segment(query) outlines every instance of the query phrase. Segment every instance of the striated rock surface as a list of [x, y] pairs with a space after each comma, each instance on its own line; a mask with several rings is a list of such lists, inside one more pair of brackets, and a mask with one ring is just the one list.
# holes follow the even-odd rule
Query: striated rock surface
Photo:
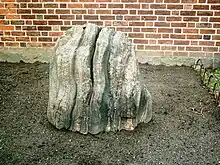
[[49, 100], [47, 113], [48, 119], [56, 128], [60, 129], [64, 128], [85, 134], [89, 133], [94, 134], [104, 131], [115, 131], [123, 129], [132, 130], [136, 127], [138, 123], [144, 122], [146, 123], [150, 121], [152, 116], [151, 107], [152, 101], [151, 96], [146, 87], [139, 83], [139, 71], [134, 50], [130, 41], [125, 35], [120, 32], [115, 32], [108, 28], [100, 28], [93, 24], [87, 24], [83, 26], [74, 26], [70, 29], [59, 39], [55, 48], [55, 52], [53, 60], [50, 65], [50, 77]]

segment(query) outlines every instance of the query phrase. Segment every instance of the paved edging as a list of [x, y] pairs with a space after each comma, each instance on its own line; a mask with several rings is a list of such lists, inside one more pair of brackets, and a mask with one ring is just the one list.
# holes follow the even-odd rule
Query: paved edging
[[[145, 51], [136, 51], [136, 56], [139, 63], [146, 63], [154, 65], [162, 65], [171, 66], [176, 65], [180, 66], [182, 65], [189, 66], [193, 66], [198, 59], [202, 59], [205, 67], [220, 67], [220, 58], [206, 57], [197, 57], [177, 56], [163, 56], [157, 55], [157, 52], [153, 52], [151, 51], [150, 53]], [[37, 61], [42, 62], [48, 63], [49, 62], [51, 58], [53, 53], [53, 49], [49, 48], [1, 48], [0, 51], [0, 61], [5, 61], [12, 62], [17, 63], [15, 62], [20, 62], [21, 60], [27, 63], [33, 63]]]

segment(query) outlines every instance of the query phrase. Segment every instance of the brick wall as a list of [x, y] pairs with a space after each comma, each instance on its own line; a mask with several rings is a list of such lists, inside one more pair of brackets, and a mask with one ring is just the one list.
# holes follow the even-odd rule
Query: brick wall
[[58, 36], [62, 35], [64, 31], [72, 25], [79, 24], [84, 24], [87, 22], [95, 23], [101, 26], [107, 26], [119, 31], [123, 32], [132, 39], [136, 49], [140, 51], [148, 51], [150, 55], [172, 55], [195, 56], [207, 56], [216, 57], [220, 56], [220, 0], [0, 0], [2, 3], [0, 5], [0, 47], [53, 47], [56, 41]]

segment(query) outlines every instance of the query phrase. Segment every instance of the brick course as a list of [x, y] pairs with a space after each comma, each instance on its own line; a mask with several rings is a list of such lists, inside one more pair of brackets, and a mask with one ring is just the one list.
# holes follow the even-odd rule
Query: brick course
[[100, 26], [106, 26], [118, 31], [121, 31], [131, 38], [137, 51], [145, 51], [156, 52], [160, 55], [189, 56], [219, 56], [220, 48], [220, 0], [2, 0], [0, 7], [0, 47], [53, 47], [58, 37], [62, 35], [64, 31], [73, 25], [78, 24], [82, 25], [88, 22], [96, 24]]

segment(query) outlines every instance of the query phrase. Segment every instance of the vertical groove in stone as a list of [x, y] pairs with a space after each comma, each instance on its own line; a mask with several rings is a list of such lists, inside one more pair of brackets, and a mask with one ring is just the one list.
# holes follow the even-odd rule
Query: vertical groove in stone
[[75, 122], [72, 122], [71, 130], [76, 131], [78, 131], [84, 134], [88, 133], [88, 125], [90, 106], [89, 104], [92, 93], [92, 85], [91, 72], [90, 74], [91, 68], [91, 60], [94, 53], [94, 50], [96, 38], [98, 34], [99, 30], [97, 26], [92, 24], [87, 24], [87, 25], [84, 30], [84, 34], [81, 42], [76, 51], [75, 66], [75, 78], [77, 85], [77, 94], [75, 106], [72, 114], [73, 116], [73, 121]]
[[112, 30], [107, 28], [103, 28], [100, 32], [98, 38], [96, 42], [96, 47], [93, 58], [93, 76], [94, 80], [93, 85], [93, 93], [90, 108], [91, 106], [90, 113], [90, 133], [97, 133], [104, 129], [106, 129], [105, 128], [107, 124], [107, 112], [106, 99], [105, 101], [106, 95], [106, 82], [108, 78], [106, 74], [107, 68], [107, 62], [109, 58], [109, 51], [110, 39], [112, 35], [113, 31]]

